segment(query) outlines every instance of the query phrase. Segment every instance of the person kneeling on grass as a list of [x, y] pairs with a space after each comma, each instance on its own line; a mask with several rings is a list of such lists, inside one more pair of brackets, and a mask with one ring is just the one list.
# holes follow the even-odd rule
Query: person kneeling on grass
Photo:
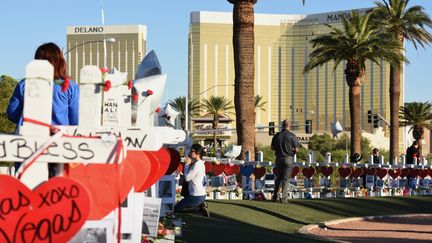
[[205, 175], [205, 167], [204, 163], [201, 158], [203, 157], [204, 153], [204, 149], [201, 145], [197, 144], [192, 144], [189, 155], [185, 159], [184, 178], [186, 182], [188, 189], [188, 193], [184, 197], [184, 198], [177, 203], [174, 208], [174, 213], [180, 213], [186, 210], [199, 208], [205, 217], [210, 217], [210, 216], [206, 203], [205, 205], [206, 191], [204, 185], [203, 186]]

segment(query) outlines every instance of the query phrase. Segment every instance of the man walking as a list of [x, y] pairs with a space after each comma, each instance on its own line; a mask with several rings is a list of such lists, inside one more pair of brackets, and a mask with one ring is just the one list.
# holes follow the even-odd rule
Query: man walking
[[276, 133], [272, 140], [271, 147], [275, 152], [276, 160], [276, 174], [274, 194], [271, 201], [275, 202], [278, 197], [278, 193], [281, 182], [282, 184], [282, 196], [279, 200], [283, 203], [287, 203], [287, 194], [292, 171], [294, 159], [293, 158], [297, 152], [299, 147], [298, 139], [294, 134], [289, 131], [290, 121], [284, 120], [282, 124], [283, 128], [280, 132]]

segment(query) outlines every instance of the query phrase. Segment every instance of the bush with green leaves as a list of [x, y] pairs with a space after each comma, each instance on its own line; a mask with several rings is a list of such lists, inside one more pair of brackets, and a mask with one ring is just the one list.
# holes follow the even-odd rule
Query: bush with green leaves
[[15, 129], [16, 125], [8, 120], [6, 113], [7, 105], [8, 107], [9, 100], [12, 95], [14, 90], [17, 83], [17, 81], [11, 77], [6, 75], [2, 75], [1, 77], [0, 75], [0, 133], [13, 133]]

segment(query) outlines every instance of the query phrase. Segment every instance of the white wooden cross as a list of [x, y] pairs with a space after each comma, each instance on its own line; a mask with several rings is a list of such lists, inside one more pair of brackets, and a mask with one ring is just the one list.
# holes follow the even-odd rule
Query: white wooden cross
[[[165, 144], [176, 144], [185, 141], [185, 133], [181, 130], [176, 130], [170, 127], [160, 127], [154, 126], [156, 113], [155, 111], [159, 104], [165, 85], [166, 75], [155, 75], [138, 80], [136, 80], [131, 90], [125, 85], [126, 77], [125, 73], [116, 72], [112, 74], [107, 74], [104, 78], [105, 81], [109, 80], [111, 84], [111, 88], [107, 91], [103, 93], [102, 75], [98, 67], [94, 66], [86, 66], [81, 70], [80, 83], [80, 113], [79, 126], [72, 126], [62, 127], [68, 135], [79, 136], [104, 135], [113, 134], [122, 138], [124, 145], [127, 150], [134, 150], [157, 151]], [[131, 236], [126, 239], [122, 239], [122, 242], [139, 242], [141, 238], [144, 202], [144, 193], [137, 193], [132, 189], [127, 198], [127, 207], [121, 207], [122, 213], [121, 234]], [[104, 219], [116, 221], [117, 218], [113, 212]], [[148, 89], [152, 91], [152, 95], [147, 94]], [[135, 95], [135, 100], [131, 99]]]
[[27, 161], [35, 155], [35, 152], [45, 145], [47, 148], [45, 152], [41, 154], [37, 161], [43, 163], [35, 163], [21, 176], [21, 181], [31, 189], [48, 179], [48, 175], [47, 162], [64, 163], [74, 162], [89, 163], [106, 163], [111, 161], [115, 158], [110, 159], [110, 152], [115, 148], [115, 142], [105, 141], [101, 139], [87, 138], [65, 138], [58, 135], [50, 136], [50, 130], [48, 126], [44, 126], [30, 122], [27, 119], [47, 124], [51, 124], [52, 111], [53, 83], [54, 70], [52, 66], [48, 61], [42, 60], [33, 60], [26, 67], [26, 72], [23, 113], [24, 121], [23, 125], [19, 128], [19, 135], [0, 135], [1, 159], [4, 161], [22, 162]]
[[[167, 127], [153, 127], [155, 105], [158, 105], [152, 97], [144, 96], [144, 91], [150, 89], [162, 96], [166, 75], [154, 76], [137, 81], [132, 91], [138, 95], [136, 110], [135, 122], [132, 124], [131, 113], [131, 92], [123, 85], [124, 77], [120, 73], [106, 75], [105, 80], [110, 79], [113, 86], [109, 92], [103, 92], [102, 75], [98, 67], [92, 66], [87, 66], [82, 69], [80, 75], [80, 91], [79, 126], [55, 126], [62, 131], [51, 137], [49, 127], [27, 121], [29, 119], [50, 125], [52, 116], [53, 76], [53, 67], [49, 62], [42, 60], [36, 60], [29, 63], [26, 68], [25, 93], [25, 99], [23, 115], [26, 120], [20, 128], [20, 135], [0, 135], [0, 156], [3, 161], [11, 161], [20, 162], [25, 161], [34, 156], [36, 151], [45, 145], [47, 149], [23, 175], [20, 180], [29, 187], [33, 188], [48, 178], [47, 162], [64, 163], [76, 162], [87, 163], [107, 163], [114, 161], [114, 157], [110, 155], [117, 143], [112, 134], [122, 137], [126, 149], [154, 151], [159, 150], [165, 143], [170, 144], [183, 142], [185, 138], [184, 132]], [[138, 242], [141, 237], [142, 215], [144, 193], [131, 193], [128, 199], [130, 205], [137, 205], [124, 210], [122, 232], [132, 234], [131, 242]], [[79, 136], [93, 136], [98, 134], [102, 139], [87, 138]], [[75, 137], [61, 137], [61, 132]], [[163, 80], [158, 84], [153, 83], [159, 80]]]

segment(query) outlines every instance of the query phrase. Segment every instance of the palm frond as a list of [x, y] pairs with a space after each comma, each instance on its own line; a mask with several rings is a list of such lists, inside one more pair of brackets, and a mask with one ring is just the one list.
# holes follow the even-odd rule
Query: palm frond
[[254, 104], [255, 110], [258, 109], [264, 111], [266, 111], [264, 107], [267, 103], [267, 101], [262, 101], [263, 97], [259, 95], [256, 95], [255, 98], [255, 100]]
[[308, 63], [305, 66], [303, 72], [305, 73], [309, 72], [313, 69], [326, 63], [332, 61], [334, 62], [334, 70], [344, 61], [357, 64], [358, 70], [365, 70], [365, 66], [366, 60], [371, 60], [379, 64], [381, 59], [391, 63], [397, 65], [406, 60], [401, 51], [403, 50], [401, 43], [394, 38], [391, 34], [379, 30], [372, 25], [372, 13], [362, 14], [353, 10], [350, 18], [341, 17], [342, 26], [341, 30], [333, 26], [327, 26], [331, 29], [329, 33], [318, 37], [310, 41], [314, 49], [309, 55]]

